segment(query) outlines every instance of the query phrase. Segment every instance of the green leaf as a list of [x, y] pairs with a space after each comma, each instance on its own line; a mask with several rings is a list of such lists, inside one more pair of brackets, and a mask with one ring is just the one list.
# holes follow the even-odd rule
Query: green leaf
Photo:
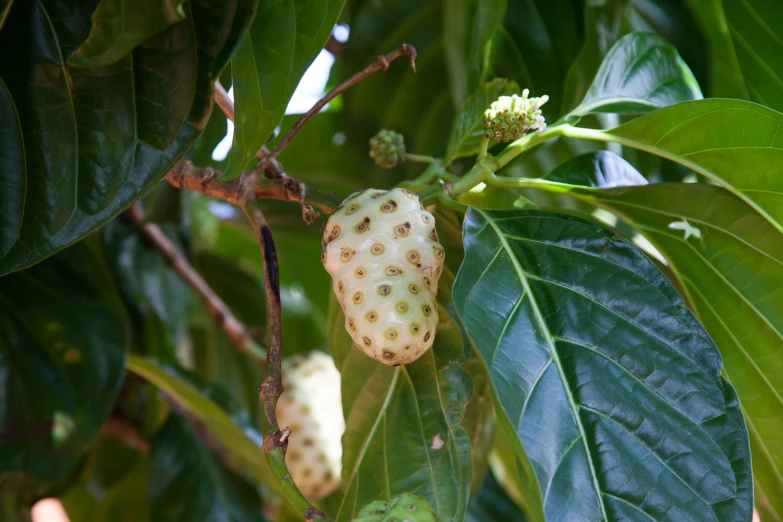
[[507, 78], [530, 90], [532, 96], [548, 95], [552, 101], [544, 107], [544, 113], [548, 121], [556, 121], [564, 93], [564, 79], [572, 63], [579, 53], [583, 37], [579, 3], [571, 0], [519, 0], [509, 3], [502, 27], [495, 31], [489, 43], [486, 75]]
[[208, 449], [201, 438], [192, 427], [179, 416], [172, 415], [167, 422], [151, 440], [150, 473], [148, 485], [151, 521], [184, 522], [199, 520], [241, 522], [264, 521], [261, 511], [261, 501], [255, 488], [227, 470]]
[[736, 100], [708, 99], [681, 103], [659, 109], [606, 132], [577, 129], [572, 133], [567, 129], [566, 134], [570, 136], [612, 141], [648, 152], [679, 163], [727, 188], [764, 216], [779, 230], [783, 231], [783, 178], [780, 174], [780, 166], [783, 159], [783, 133], [777, 132], [783, 121], [783, 114], [753, 103]]
[[[241, 426], [234, 421], [221, 405], [228, 405], [229, 401], [224, 393], [213, 386], [208, 386], [191, 374], [186, 381], [181, 375], [182, 371], [171, 366], [158, 364], [152, 360], [130, 354], [127, 363], [128, 370], [150, 382], [168, 395], [182, 410], [187, 412], [197, 421], [203, 424], [209, 432], [221, 445], [225, 450], [227, 457], [250, 478], [274, 487], [274, 480], [266, 462], [262, 448], [262, 436], [258, 431], [246, 426]], [[211, 396], [205, 395], [199, 388], [205, 389]]]
[[502, 522], [507, 521], [526, 522], [527, 518], [519, 509], [514, 502], [503, 489], [491, 472], [488, 472], [484, 479], [482, 487], [469, 504], [466, 522]]
[[479, 87], [484, 64], [486, 46], [493, 32], [502, 22], [507, 6], [507, 0], [470, 0], [472, 1], [450, 3], [443, 11], [443, 35], [451, 88], [452, 100], [455, 105], [463, 103], [468, 94]]
[[314, 0], [262, 0], [255, 18], [232, 60], [232, 75], [236, 105], [233, 144], [223, 179], [228, 180], [240, 175], [255, 159], [257, 153], [280, 122], [290, 99], [302, 76], [323, 47], [340, 15], [345, 0], [318, 1]]
[[447, 165], [456, 158], [478, 154], [480, 143], [484, 136], [484, 114], [491, 104], [501, 96], [510, 96], [514, 94], [521, 94], [521, 89], [516, 82], [500, 78], [496, 78], [490, 82], [484, 84], [463, 103], [453, 121], [446, 154], [446, 161]]
[[[471, 443], [468, 430], [475, 434], [475, 427], [466, 424], [479, 416], [466, 417], [466, 408], [474, 393], [474, 385], [470, 375], [460, 366], [468, 361], [469, 347], [464, 345], [463, 333], [455, 321], [450, 298], [450, 289], [459, 260], [459, 248], [454, 259], [447, 259], [440, 281], [438, 296], [440, 321], [434, 347], [412, 364], [390, 367], [378, 363], [356, 348], [345, 329], [343, 312], [333, 296], [329, 324], [332, 355], [342, 375], [342, 396], [346, 427], [343, 443], [343, 463], [342, 480], [345, 493], [336, 521], [350, 521], [366, 504], [378, 500], [387, 500], [396, 494], [412, 492], [424, 497], [445, 520], [463, 520], [466, 511], [471, 487]], [[457, 219], [438, 214], [436, 218], [441, 241], [445, 245], [459, 240]]]
[[[164, 358], [173, 358], [176, 348], [185, 332], [189, 301], [192, 297], [189, 289], [157, 250], [147, 243], [135, 226], [115, 219], [101, 230], [107, 257], [121, 292], [125, 298], [134, 323], [135, 345], [143, 354]], [[173, 243], [181, 248], [178, 236], [168, 225], [161, 227]]]
[[710, 87], [709, 94], [713, 97], [719, 97], [743, 99], [751, 99], [744, 81], [726, 17], [723, 8], [723, 0], [688, 0], [689, 7], [693, 12], [701, 30], [709, 43], [710, 55]]
[[105, 67], [113, 64], [126, 56], [138, 45], [152, 35], [185, 18], [184, 0], [101, 0], [92, 17], [92, 27], [88, 38], [68, 59], [68, 65], [91, 67]]
[[111, 410], [117, 395], [124, 371], [123, 367], [129, 334], [127, 320], [104, 263], [97, 255], [93, 244], [82, 242], [43, 263], [25, 271], [0, 278], [0, 381], [0, 475], [0, 480], [6, 489], [23, 496], [44, 495], [49, 486], [65, 479], [76, 469], [88, 445]]
[[[646, 237], [666, 259], [683, 286], [693, 307], [724, 356], [726, 374], [739, 394], [749, 427], [757, 491], [768, 491], [769, 506], [783, 516], [783, 499], [774, 492], [783, 490], [783, 446], [778, 435], [783, 429], [783, 360], [777, 355], [783, 340], [783, 300], [775, 298], [775, 290], [783, 279], [783, 243], [779, 232], [741, 200], [723, 188], [705, 184], [655, 184], [647, 186], [597, 191], [572, 187], [570, 194], [614, 213]], [[579, 158], [557, 170], [571, 170], [570, 180], [579, 186], [578, 178], [596, 177], [596, 173], [589, 163]], [[625, 162], [618, 157], [604, 152], [603, 164]]]
[[565, 163], [547, 175], [543, 179], [560, 183], [590, 187], [608, 188], [648, 184], [647, 180], [630, 164], [622, 158], [607, 150], [600, 150], [578, 156], [572, 160]]
[[130, 447], [112, 436], [98, 436], [93, 444], [78, 478], [60, 497], [62, 503], [71, 521], [88, 520], [92, 522], [150, 522], [149, 503], [147, 492], [147, 484], [149, 472], [149, 457], [139, 448]]
[[510, 420], [537, 474], [547, 519], [684, 519], [749, 520], [752, 512], [752, 485], [748, 436], [733, 387], [721, 378], [721, 359], [716, 347], [663, 274], [635, 247], [609, 231], [578, 218], [537, 211], [498, 212], [469, 209], [464, 224], [466, 256], [454, 287], [455, 303], [466, 330], [480, 352], [494, 382], [503, 413]]
[[679, 55], [675, 47], [660, 36], [648, 33], [631, 33], [618, 41], [607, 54], [582, 102], [571, 114], [581, 116], [593, 112], [610, 112], [615, 113], [644, 112], [682, 101], [699, 99], [703, 96], [691, 71]]
[[[24, 268], [78, 240], [92, 230], [104, 224], [144, 192], [150, 189], [191, 145], [205, 126], [212, 103], [212, 84], [235, 44], [248, 12], [233, 2], [219, 2], [206, 7], [197, 2], [188, 2], [189, 18], [174, 24], [142, 43], [134, 52], [106, 68], [76, 68], [65, 65], [65, 59], [89, 33], [91, 9], [90, 3], [46, 2], [15, 2], [0, 33], [0, 72], [6, 89], [0, 89], [0, 106], [4, 116], [0, 138], [0, 148], [6, 162], [0, 174], [0, 183], [14, 199], [24, 190], [23, 207], [6, 207], [4, 188], [0, 248], [0, 274]], [[14, 129], [11, 107], [15, 110], [19, 128]], [[253, 0], [240, 0], [243, 5]]]
[[739, 97], [753, 100], [776, 110], [783, 111], [783, 41], [779, 30], [783, 17], [776, 2], [767, 0], [690, 0], [690, 7], [698, 17], [712, 47], [713, 84], [715, 89], [715, 96]]

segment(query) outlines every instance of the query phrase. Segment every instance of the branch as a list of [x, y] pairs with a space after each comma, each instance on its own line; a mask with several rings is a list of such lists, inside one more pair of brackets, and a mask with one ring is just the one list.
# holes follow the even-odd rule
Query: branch
[[327, 95], [322, 98], [296, 122], [281, 140], [277, 144], [270, 153], [266, 154], [257, 169], [267, 170], [268, 166], [288, 144], [309, 119], [317, 113], [330, 101], [343, 92], [377, 71], [388, 69], [391, 62], [404, 55], [409, 55], [411, 67], [415, 71], [416, 49], [408, 44], [403, 44], [398, 48], [385, 55], [379, 55], [372, 64], [368, 65], [365, 69], [355, 74], [330, 91]]
[[[229, 120], [235, 123], [235, 110], [234, 103], [229, 97], [225, 89], [218, 79], [214, 85], [215, 89], [214, 96], [216, 102]], [[282, 178], [287, 177], [284, 168], [280, 162], [275, 159], [271, 159], [265, 169], [265, 176], [272, 179]], [[257, 154], [259, 161], [269, 154], [269, 150], [263, 145]]]
[[255, 199], [273, 199], [298, 202], [302, 207], [303, 217], [307, 223], [311, 223], [320, 215], [311, 206], [330, 214], [336, 211], [343, 198], [333, 193], [307, 187], [304, 183], [294, 178], [286, 177], [272, 180], [262, 179], [257, 180], [252, 176], [247, 179], [239, 178], [220, 183], [215, 182], [222, 176], [222, 172], [210, 167], [198, 168], [188, 160], [180, 160], [164, 178], [175, 187], [189, 189], [242, 206], [244, 201]]
[[182, 280], [196, 292], [209, 314], [217, 325], [222, 328], [232, 343], [241, 351], [259, 363], [263, 362], [264, 352], [253, 340], [247, 328], [236, 318], [228, 307], [196, 271], [178, 249], [157, 225], [145, 221], [144, 212], [140, 203], [136, 201], [126, 213], [137, 227], [139, 231], [162, 256], [166, 262], [179, 276]]
[[118, 416], [111, 416], [105, 420], [100, 429], [100, 433], [105, 436], [109, 436], [120, 440], [127, 445], [142, 453], [148, 454], [150, 450], [150, 445], [149, 441], [141, 432], [140, 428], [130, 421]]
[[264, 436], [263, 449], [267, 456], [267, 460], [274, 475], [279, 482], [284, 495], [302, 515], [307, 522], [316, 519], [326, 520], [325, 515], [312, 506], [295, 484], [285, 463], [285, 456], [291, 431], [288, 427], [281, 431], [276, 418], [276, 405], [279, 397], [284, 390], [281, 377], [282, 348], [281, 337], [281, 307], [278, 264], [275, 245], [267, 221], [255, 201], [247, 201], [243, 207], [254, 228], [258, 239], [263, 260], [267, 326], [267, 349], [266, 377], [259, 387], [259, 395], [264, 414], [262, 421], [264, 428]]

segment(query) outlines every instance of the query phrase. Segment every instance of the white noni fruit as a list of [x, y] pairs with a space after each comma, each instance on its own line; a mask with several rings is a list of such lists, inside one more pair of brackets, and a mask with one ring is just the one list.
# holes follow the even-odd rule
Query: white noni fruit
[[345, 429], [341, 400], [340, 375], [330, 355], [317, 351], [286, 358], [282, 362], [282, 381], [284, 390], [277, 403], [276, 411], [278, 423], [282, 430], [286, 427], [291, 429], [286, 456], [286, 464], [296, 485], [308, 500], [313, 501], [323, 498], [339, 487], [340, 481], [342, 448], [341, 439]]
[[406, 364], [414, 361], [432, 346], [438, 323], [436, 294], [446, 252], [438, 241], [434, 216], [425, 210], [418, 196], [411, 191], [399, 188], [389, 191], [371, 189], [349, 196], [329, 219], [323, 229], [323, 264], [333, 279], [333, 289], [345, 315], [345, 325], [355, 344], [369, 356], [388, 365]]

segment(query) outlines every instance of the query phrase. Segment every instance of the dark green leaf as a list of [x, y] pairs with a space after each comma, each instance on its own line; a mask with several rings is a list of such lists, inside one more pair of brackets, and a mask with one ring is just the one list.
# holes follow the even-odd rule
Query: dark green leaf
[[262, 0], [258, 13], [232, 60], [232, 74], [236, 105], [233, 144], [223, 179], [230, 179], [239, 175], [254, 160], [257, 153], [280, 122], [290, 99], [302, 76], [313, 60], [322, 49], [340, 14], [345, 0], [329, 0], [325, 1]]
[[126, 56], [138, 45], [152, 35], [185, 18], [186, 14], [183, 6], [184, 0], [102, 0], [98, 5], [92, 17], [92, 27], [89, 37], [68, 59], [69, 65], [93, 67], [104, 67], [115, 63]]
[[[188, 305], [191, 296], [188, 288], [159, 252], [146, 242], [134, 225], [116, 219], [101, 230], [109, 263], [112, 268], [120, 289], [132, 311], [131, 315], [135, 325], [134, 331], [136, 348], [144, 354], [164, 358], [173, 358], [178, 344], [186, 330]], [[178, 239], [169, 226], [164, 226], [167, 236], [178, 246]]]
[[777, 132], [783, 121], [783, 114], [753, 103], [736, 100], [709, 99], [681, 103], [657, 110], [607, 132], [608, 139], [676, 161], [726, 187], [767, 218], [779, 230], [783, 230], [783, 178], [780, 174], [780, 166], [783, 161], [783, 133]]
[[544, 179], [561, 183], [591, 187], [608, 188], [648, 184], [647, 180], [629, 163], [615, 154], [606, 150], [600, 150], [590, 153], [581, 155], [562, 165], [543, 178]]
[[619, 40], [607, 54], [583, 101], [571, 114], [580, 116], [593, 112], [610, 112], [619, 113], [647, 111], [682, 101], [702, 98], [701, 92], [691, 71], [679, 55], [675, 47], [660, 36], [648, 33], [632, 33]]
[[698, 17], [712, 47], [712, 58], [714, 95], [750, 99], [783, 112], [783, 41], [779, 30], [783, 17], [778, 4], [772, 0], [692, 0], [689, 4]]
[[472, 0], [468, 1], [450, 3], [444, 11], [443, 29], [444, 45], [450, 77], [452, 100], [455, 105], [463, 103], [468, 94], [479, 87], [484, 65], [486, 45], [494, 31], [502, 21], [506, 10], [507, 0]]
[[503, 489], [491, 472], [488, 472], [484, 479], [482, 487], [469, 504], [466, 522], [504, 522], [509, 521], [522, 522], [526, 522], [527, 518], [519, 509], [514, 502]]
[[[0, 162], [8, 171], [25, 172], [25, 156], [21, 128], [14, 104], [6, 87], [0, 77], [0, 143], [4, 144], [0, 149]], [[18, 179], [12, 179], [7, 183], [3, 184], [3, 189], [0, 193], [0, 259], [6, 255], [19, 236], [24, 210], [25, 185]]]
[[[783, 491], [783, 466], [776, 456], [783, 455], [783, 447], [778, 436], [783, 427], [783, 363], [776, 355], [783, 341], [783, 300], [775, 298], [775, 290], [783, 279], [783, 243], [779, 232], [741, 200], [723, 188], [704, 184], [654, 184], [646, 186], [599, 191], [570, 188], [571, 194], [616, 214], [650, 240], [665, 258], [682, 283], [690, 302], [721, 351], [725, 362], [725, 372], [740, 396], [749, 426], [757, 488], [770, 491]], [[557, 170], [571, 171], [570, 180], [576, 185], [585, 185], [581, 181], [600, 176], [593, 165], [579, 158]], [[783, 515], [783, 500], [778, 494], [769, 494], [769, 505]], [[604, 152], [602, 165], [626, 163], [618, 157]]]
[[752, 485], [748, 436], [733, 388], [721, 378], [721, 359], [715, 345], [665, 277], [637, 248], [608, 231], [578, 218], [537, 211], [494, 212], [470, 209], [464, 221], [466, 256], [454, 288], [455, 301], [465, 328], [479, 350], [496, 387], [503, 414], [508, 416], [539, 478], [547, 519], [685, 519], [749, 520], [752, 509]]
[[[470, 348], [464, 345], [462, 331], [454, 321], [453, 308], [450, 304], [450, 288], [459, 259], [459, 249], [453, 260], [447, 258], [438, 293], [440, 323], [433, 348], [412, 364], [395, 367], [385, 366], [368, 357], [354, 346], [344, 327], [343, 313], [333, 297], [329, 323], [332, 354], [342, 375], [342, 396], [346, 427], [343, 443], [343, 484], [345, 496], [336, 521], [349, 521], [367, 504], [376, 500], [386, 500], [399, 493], [412, 492], [423, 496], [445, 520], [462, 520], [465, 516], [471, 484], [471, 444], [466, 425], [466, 407], [473, 395], [474, 386], [471, 377], [461, 366], [467, 359]], [[454, 218], [438, 216], [438, 230], [445, 245], [459, 229]], [[441, 448], [436, 442], [438, 438], [444, 443]]]
[[[221, 445], [225, 450], [227, 457], [249, 477], [259, 482], [275, 485], [261, 448], [262, 435], [248, 426], [243, 426], [234, 421], [222, 406], [230, 404], [230, 400], [222, 390], [198, 380], [193, 374], [188, 374], [186, 381], [181, 375], [182, 371], [169, 366], [163, 366], [142, 357], [130, 355], [127, 362], [128, 370], [152, 383], [169, 396], [180, 408], [206, 427], [209, 432]], [[203, 389], [215, 398], [205, 395], [199, 388]]]
[[82, 242], [34, 268], [0, 278], [0, 391], [0, 470], [0, 480], [7, 490], [17, 490], [20, 495], [43, 494], [48, 486], [67, 478], [79, 463], [87, 446], [111, 410], [122, 380], [126, 345], [129, 338], [126, 318], [105, 266], [92, 247]]
[[[251, 0], [240, 0], [241, 8], [235, 2], [213, 3], [207, 7], [196, 1], [187, 3], [190, 16], [147, 39], [132, 53], [107, 68], [66, 67], [65, 58], [88, 37], [93, 2], [15, 2], [0, 33], [0, 72], [6, 91], [0, 95], [0, 105], [5, 115], [14, 106], [23, 142], [19, 147], [19, 131], [0, 131], [0, 149], [9, 161], [0, 173], [0, 185], [25, 189], [21, 216], [18, 209], [3, 210], [0, 240], [0, 274], [23, 268], [68, 245], [104, 223], [157, 182], [204, 129], [211, 105], [212, 84], [243, 28]], [[4, 117], [3, 129], [14, 121]]]
[[71, 521], [107, 522], [150, 522], [149, 503], [147, 484], [149, 472], [149, 457], [141, 449], [128, 446], [118, 439], [108, 436], [98, 436], [93, 444], [77, 481], [68, 488], [60, 497]]
[[446, 164], [459, 157], [475, 155], [479, 150], [479, 145], [484, 135], [484, 114], [491, 104], [501, 96], [510, 96], [514, 94], [521, 94], [521, 89], [516, 82], [499, 78], [483, 85], [462, 104], [453, 122], [446, 155]]
[[232, 474], [221, 465], [215, 456], [211, 454], [193, 428], [180, 417], [172, 415], [166, 424], [151, 440], [150, 471], [150, 480], [147, 486], [149, 496], [150, 522], [188, 522], [196, 520], [235, 522], [262, 521], [261, 501], [255, 488]]
[[582, 2], [567, 0], [521, 0], [509, 2], [502, 27], [495, 31], [489, 43], [487, 70], [486, 74], [513, 80], [523, 88], [528, 88], [533, 96], [549, 95], [552, 102], [543, 108], [548, 121], [554, 121], [559, 116], [558, 109], [562, 103], [564, 79], [581, 46], [583, 32], [579, 6]]

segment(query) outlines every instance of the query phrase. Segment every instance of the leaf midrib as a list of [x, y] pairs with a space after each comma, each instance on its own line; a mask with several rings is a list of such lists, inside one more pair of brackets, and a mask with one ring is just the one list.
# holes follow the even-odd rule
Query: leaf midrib
[[503, 233], [496, 225], [491, 217], [481, 209], [473, 208], [476, 212], [480, 214], [491, 227], [497, 236], [502, 248], [507, 252], [524, 290], [528, 295], [535, 318], [550, 350], [550, 356], [555, 365], [564, 388], [569, 405], [572, 410], [572, 414], [586, 453], [586, 457], [598, 503], [604, 520], [609, 520], [601, 493], [595, 468], [582, 423], [578, 413], [578, 409], [574, 401], [572, 392], [565, 376], [564, 370], [551, 336], [525, 274], [518, 260], [514, 254]]

